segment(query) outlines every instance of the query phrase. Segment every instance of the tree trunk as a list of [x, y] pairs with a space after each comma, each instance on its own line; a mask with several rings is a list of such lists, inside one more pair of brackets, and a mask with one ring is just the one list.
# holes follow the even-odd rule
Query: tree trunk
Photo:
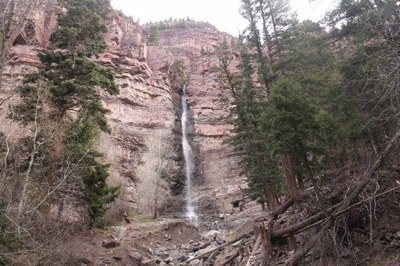
[[[298, 187], [303, 190], [304, 188], [304, 183], [303, 176], [301, 174], [297, 173], [296, 175], [298, 184]], [[297, 159], [294, 160], [295, 166], [294, 168], [297, 169], [298, 169], [298, 168], [300, 164], [299, 160]]]
[[266, 196], [271, 210], [269, 211], [273, 211], [277, 208], [278, 204], [276, 200], [275, 194], [272, 189], [268, 186], [266, 189]]
[[287, 154], [282, 154], [281, 157], [282, 166], [283, 166], [284, 177], [287, 189], [289, 193], [289, 194], [294, 201], [298, 201], [301, 197], [299, 189], [296, 182], [296, 177], [294, 172], [293, 163], [293, 159], [291, 155]]

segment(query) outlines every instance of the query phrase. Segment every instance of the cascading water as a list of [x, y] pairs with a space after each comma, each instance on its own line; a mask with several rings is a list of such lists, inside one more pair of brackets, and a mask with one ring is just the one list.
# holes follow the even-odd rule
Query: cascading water
[[181, 120], [182, 126], [182, 143], [184, 159], [184, 166], [186, 181], [186, 217], [188, 217], [191, 222], [197, 225], [198, 223], [198, 218], [195, 209], [192, 192], [192, 185], [193, 165], [194, 167], [192, 150], [188, 140], [188, 130], [187, 126], [188, 120], [188, 103], [187, 105], [188, 96], [186, 92], [186, 85], [182, 87], [183, 92], [181, 100], [182, 114]]

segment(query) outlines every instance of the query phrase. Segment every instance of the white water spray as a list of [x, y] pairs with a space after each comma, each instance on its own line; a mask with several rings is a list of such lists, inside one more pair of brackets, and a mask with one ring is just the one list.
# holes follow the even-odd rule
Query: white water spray
[[186, 181], [186, 217], [188, 217], [191, 222], [197, 225], [198, 223], [198, 218], [195, 209], [192, 192], [192, 185], [193, 165], [194, 167], [192, 150], [187, 138], [188, 132], [187, 126], [188, 120], [188, 103], [187, 105], [188, 96], [186, 92], [186, 85], [183, 85], [183, 92], [181, 100], [182, 114], [181, 120], [182, 126], [182, 143], [184, 159], [184, 166]]

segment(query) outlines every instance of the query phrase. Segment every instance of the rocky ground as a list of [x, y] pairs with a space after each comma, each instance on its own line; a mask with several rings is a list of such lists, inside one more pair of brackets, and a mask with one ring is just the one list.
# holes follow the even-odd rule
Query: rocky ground
[[[164, 218], [152, 219], [142, 216], [126, 219], [118, 225], [107, 227], [102, 230], [98, 229], [87, 231], [83, 229], [81, 234], [75, 234], [58, 244], [57, 248], [41, 253], [41, 259], [32, 257], [28, 259], [22, 256], [20, 262], [22, 266], [28, 261], [38, 260], [40, 265], [145, 265], [149, 266], [156, 265], [218, 265], [213, 263], [216, 256], [220, 254], [215, 248], [221, 246], [243, 231], [243, 225], [248, 224], [255, 216], [260, 214], [261, 207], [250, 204], [247, 209], [223, 216], [211, 223], [202, 224], [198, 226], [189, 223], [186, 219], [176, 218]], [[213, 250], [211, 256], [192, 260], [197, 256]]]
[[[138, 217], [104, 230], [92, 230], [85, 234], [70, 239], [41, 259], [41, 265], [143, 265], [147, 266], [164, 265], [245, 265], [252, 246], [255, 241], [253, 231], [256, 217], [266, 216], [258, 205], [249, 204], [244, 210], [233, 213], [206, 225], [196, 226], [183, 219], [172, 219], [168, 218], [150, 219], [142, 217]], [[368, 239], [364, 239], [366, 243], [358, 243], [356, 247], [358, 254], [364, 254], [362, 259], [358, 261], [357, 265], [376, 265], [397, 266], [400, 262], [400, 232], [394, 220], [389, 221], [384, 220], [391, 215], [383, 215], [379, 213], [383, 217], [376, 222], [380, 224], [373, 234], [373, 240], [370, 244]], [[274, 243], [274, 261], [272, 265], [285, 265], [294, 252], [285, 241], [281, 243]], [[295, 208], [278, 222], [282, 225], [292, 222], [300, 217], [302, 213], [296, 213]], [[349, 258], [342, 258], [340, 264], [333, 262], [329, 264], [329, 260], [313, 262], [309, 262], [304, 265], [351, 265]], [[260, 249], [252, 258], [249, 265], [258, 265], [258, 260], [263, 256]], [[249, 236], [236, 241], [240, 236], [250, 232]], [[300, 244], [304, 235], [295, 240]], [[368, 233], [359, 233], [361, 238]], [[234, 261], [229, 260], [235, 255]]]

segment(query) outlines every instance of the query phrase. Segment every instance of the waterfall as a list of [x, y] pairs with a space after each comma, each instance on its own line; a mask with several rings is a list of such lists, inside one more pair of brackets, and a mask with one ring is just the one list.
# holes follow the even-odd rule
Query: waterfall
[[188, 217], [191, 222], [197, 225], [198, 219], [195, 209], [192, 192], [192, 180], [194, 164], [193, 159], [193, 155], [191, 147], [188, 140], [188, 130], [187, 126], [188, 120], [188, 103], [187, 105], [188, 96], [186, 92], [186, 85], [182, 87], [183, 92], [181, 100], [182, 114], [181, 120], [182, 126], [182, 142], [184, 161], [184, 166], [186, 181], [186, 217]]

